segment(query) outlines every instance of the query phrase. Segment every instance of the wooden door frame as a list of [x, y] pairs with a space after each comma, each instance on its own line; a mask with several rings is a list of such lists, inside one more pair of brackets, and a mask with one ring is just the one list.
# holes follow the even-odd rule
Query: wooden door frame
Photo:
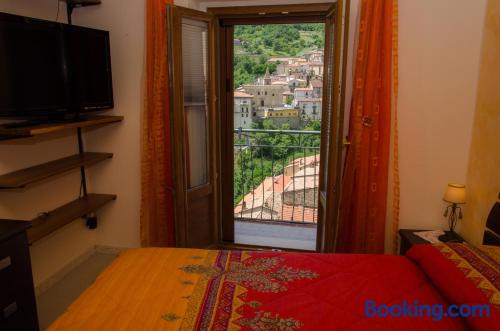
[[[334, 67], [339, 70], [342, 56], [345, 64], [347, 47], [344, 47], [344, 54], [340, 54], [342, 30], [343, 23], [342, 18], [344, 5], [347, 1], [347, 9], [351, 0], [339, 0], [329, 3], [258, 6], [224, 7], [207, 8], [208, 12], [214, 15], [215, 25], [215, 32], [216, 66], [217, 106], [218, 111], [217, 131], [220, 149], [217, 160], [218, 174], [217, 189], [219, 198], [218, 202], [219, 242], [222, 247], [243, 246], [230, 241], [225, 241], [224, 238], [234, 238], [234, 222], [228, 221], [234, 219], [234, 213], [230, 209], [225, 210], [222, 206], [228, 203], [233, 204], [232, 180], [229, 184], [227, 180], [233, 176], [234, 153], [227, 153], [233, 150], [233, 122], [234, 118], [233, 83], [233, 59], [232, 34], [233, 25], [291, 23], [326, 23], [327, 16], [333, 5], [336, 12], [335, 31], [336, 33]], [[317, 238], [317, 251], [333, 251], [336, 233], [336, 225], [323, 227], [324, 218], [337, 217], [337, 210], [322, 216], [318, 207]], [[340, 178], [341, 174], [341, 160], [336, 159], [335, 162], [329, 162], [328, 172]], [[342, 118], [337, 125], [337, 129], [343, 132], [343, 109], [337, 109], [336, 118]], [[343, 97], [345, 88], [345, 69], [342, 80], [338, 84], [334, 84], [334, 89], [339, 88]], [[337, 206], [340, 198], [340, 190], [336, 189], [335, 194], [328, 197], [328, 201], [337, 201], [332, 205]], [[338, 144], [334, 147], [338, 150], [342, 150], [342, 140], [334, 139]], [[345, 36], [348, 36], [348, 13], [345, 19]], [[223, 226], [223, 222], [228, 222], [228, 226]], [[322, 107], [324, 112], [327, 107]]]

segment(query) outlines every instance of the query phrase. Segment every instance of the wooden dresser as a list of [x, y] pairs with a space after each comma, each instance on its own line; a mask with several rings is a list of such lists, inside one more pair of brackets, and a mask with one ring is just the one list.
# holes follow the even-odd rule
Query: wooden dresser
[[24, 331], [39, 330], [32, 274], [30, 255], [26, 231], [31, 222], [4, 220], [0, 220], [0, 330], [5, 331]]

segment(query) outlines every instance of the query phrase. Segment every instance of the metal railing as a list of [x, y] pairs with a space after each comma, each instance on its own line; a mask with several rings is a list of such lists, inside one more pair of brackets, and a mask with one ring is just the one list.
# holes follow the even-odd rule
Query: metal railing
[[271, 221], [301, 223], [316, 223], [317, 219], [320, 151], [320, 131], [247, 129], [234, 129], [234, 218], [240, 220]]

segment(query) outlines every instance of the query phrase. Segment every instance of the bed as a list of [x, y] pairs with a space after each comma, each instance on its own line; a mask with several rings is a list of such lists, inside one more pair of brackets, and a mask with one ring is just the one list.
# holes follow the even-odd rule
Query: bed
[[[376, 255], [225, 251], [191, 249], [157, 248], [132, 249], [122, 253], [74, 303], [50, 326], [49, 331], [68, 330], [286, 330], [464, 330], [472, 328], [480, 330], [492, 330], [500, 325], [499, 310], [500, 301], [499, 254], [494, 248], [481, 249], [461, 244], [417, 245], [408, 252], [407, 257]], [[377, 315], [366, 311], [367, 299], [381, 307], [407, 304], [422, 305], [441, 305], [446, 308], [452, 304], [485, 304], [492, 309], [490, 317], [445, 317], [430, 313], [422, 317], [397, 315], [383, 309]]]

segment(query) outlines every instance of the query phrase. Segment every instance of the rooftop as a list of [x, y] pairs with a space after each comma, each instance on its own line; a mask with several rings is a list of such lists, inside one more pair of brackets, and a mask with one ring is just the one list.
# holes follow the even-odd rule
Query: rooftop
[[323, 87], [323, 82], [322, 80], [314, 79], [313, 81], [312, 79], [310, 83], [312, 87]]
[[283, 203], [283, 193], [298, 191], [311, 188], [317, 188], [319, 180], [319, 155], [313, 155], [308, 157], [298, 158], [290, 162], [286, 168], [288, 169], [292, 168], [294, 173], [292, 176], [288, 176], [289, 172], [273, 177], [266, 177], [263, 182], [252, 191], [248, 193], [238, 205], [234, 209], [234, 215], [236, 218], [270, 220], [277, 220], [297, 222], [314, 223], [317, 221], [317, 208], [313, 208], [300, 205], [301, 200], [293, 205]]
[[245, 93], [246, 92], [242, 92], [237, 90], [235, 91], [234, 92], [234, 98], [253, 98], [253, 95]]

